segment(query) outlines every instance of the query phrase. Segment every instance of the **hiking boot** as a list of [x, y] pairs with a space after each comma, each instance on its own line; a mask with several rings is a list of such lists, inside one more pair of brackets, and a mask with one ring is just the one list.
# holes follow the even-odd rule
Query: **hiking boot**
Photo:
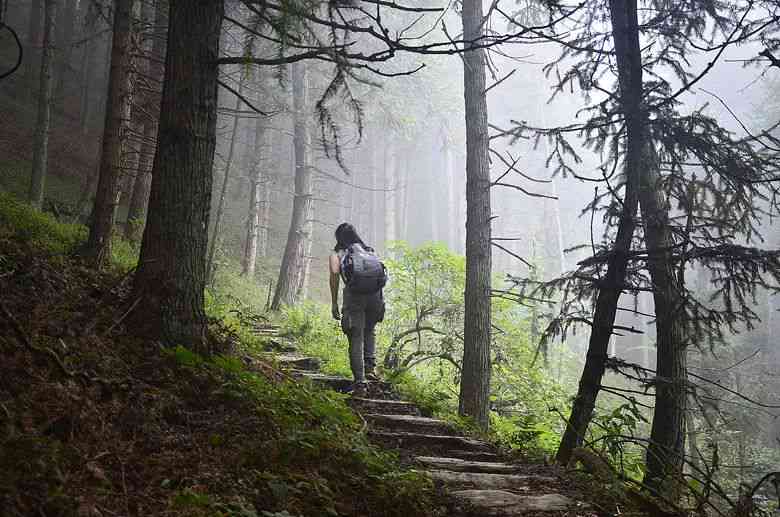
[[371, 370], [366, 370], [365, 375], [367, 381], [374, 382], [378, 382], [380, 379], [373, 369]]
[[368, 395], [368, 384], [364, 381], [362, 382], [355, 382], [352, 387], [349, 394], [353, 397], [362, 398], [366, 398]]

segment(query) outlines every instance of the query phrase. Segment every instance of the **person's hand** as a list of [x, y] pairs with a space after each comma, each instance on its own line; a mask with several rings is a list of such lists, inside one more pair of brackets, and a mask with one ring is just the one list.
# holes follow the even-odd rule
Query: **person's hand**
[[336, 320], [340, 320], [341, 318], [340, 312], [337, 304], [333, 304], [332, 307], [332, 317]]

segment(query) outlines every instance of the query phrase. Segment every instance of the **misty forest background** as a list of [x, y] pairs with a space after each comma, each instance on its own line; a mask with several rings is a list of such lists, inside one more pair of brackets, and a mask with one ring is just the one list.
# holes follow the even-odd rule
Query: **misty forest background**
[[[393, 2], [368, 2], [359, 12], [348, 2], [303, 2], [265, 12], [263, 2], [226, 1], [217, 39], [220, 61], [213, 133], [215, 148], [208, 181], [179, 179], [179, 199], [207, 199], [208, 231], [198, 238], [199, 220], [183, 222], [180, 239], [202, 258], [205, 314], [229, 322], [247, 313], [281, 322], [333, 373], [349, 374], [345, 337], [330, 316], [327, 263], [338, 223], [351, 222], [388, 264], [387, 317], [379, 330], [379, 365], [400, 390], [441, 416], [468, 415], [508, 447], [539, 458], [565, 460], [582, 445], [607, 459], [624, 477], [659, 487], [678, 463], [692, 494], [735, 500], [780, 464], [780, 303], [776, 300], [780, 233], [776, 203], [780, 72], [774, 56], [778, 6], [771, 2], [714, 3], [706, 9], [693, 2], [639, 2], [639, 66], [646, 74], [631, 112], [631, 48], [612, 40], [617, 3], [486, 2], [478, 37], [464, 44], [462, 3], [429, 1], [404, 11]], [[177, 102], [191, 94], [161, 99], [168, 51], [183, 54], [189, 34], [171, 47], [167, 0], [2, 0], [0, 21], [17, 35], [24, 54], [20, 66], [0, 81], [0, 201], [6, 208], [26, 202], [76, 229], [79, 252], [92, 267], [132, 271], [142, 255], [178, 233], [175, 215], [156, 223], [157, 244], [142, 244], [154, 172], [191, 167], [197, 155], [166, 154], [158, 139], [159, 124], [189, 123]], [[467, 254], [467, 134], [481, 125], [464, 106], [464, 68], [473, 54], [483, 64], [487, 113], [483, 154], [489, 158], [489, 233]], [[467, 274], [472, 256], [489, 255], [487, 320], [469, 319]], [[654, 468], [646, 450], [654, 429], [654, 412], [677, 433]], [[357, 57], [379, 51], [388, 42], [347, 29], [386, 24], [398, 50], [376, 62]], [[656, 387], [675, 378], [678, 413], [659, 416]], [[579, 385], [579, 401], [598, 394], [592, 416], [586, 407], [563, 437], [583, 370], [597, 376]], [[0, 30], [0, 72], [14, 68], [18, 54], [13, 32]], [[489, 360], [473, 367], [463, 359], [478, 336], [488, 336]], [[595, 312], [603, 291], [617, 293], [614, 321]], [[464, 403], [462, 382], [481, 390], [480, 378], [489, 381], [489, 397]], [[661, 179], [651, 186], [638, 174], [633, 195], [631, 168], [649, 165]], [[657, 321], [678, 338], [669, 349], [657, 347]], [[627, 242], [618, 228], [636, 195]], [[682, 362], [662, 375], [659, 359], [674, 354]], [[177, 85], [205, 84], [212, 79], [195, 73]], [[599, 328], [607, 354], [590, 349]], [[659, 217], [643, 218], [655, 193]], [[774, 497], [767, 484], [759, 490], [767, 505]], [[660, 298], [661, 275], [674, 280]], [[670, 302], [659, 319], [659, 302]], [[476, 320], [485, 332], [470, 332]], [[365, 14], [383, 11], [380, 21]], [[177, 209], [158, 201], [158, 210]]]

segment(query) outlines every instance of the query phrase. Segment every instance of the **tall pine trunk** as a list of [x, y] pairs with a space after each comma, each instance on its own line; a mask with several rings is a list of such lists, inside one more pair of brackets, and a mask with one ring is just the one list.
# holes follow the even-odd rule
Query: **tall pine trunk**
[[400, 195], [397, 183], [397, 174], [398, 160], [394, 139], [388, 139], [384, 150], [385, 154], [384, 164], [385, 162], [384, 186], [385, 226], [384, 233], [386, 242], [391, 242], [397, 239], [396, 228], [396, 198]]
[[[25, 82], [29, 87], [29, 94], [31, 100], [36, 92], [36, 84], [41, 82], [39, 76], [37, 83], [35, 73], [38, 68], [41, 61], [42, 48], [46, 46], [43, 42], [45, 38], [45, 27], [48, 16], [48, 3], [43, 0], [32, 0], [30, 4], [29, 19], [27, 36], [27, 47], [24, 51], [24, 57], [27, 62], [25, 69]], [[56, 36], [54, 32], [49, 37], [52, 42]], [[49, 74], [53, 73], [50, 69]]]
[[648, 158], [645, 119], [641, 108], [642, 96], [642, 71], [641, 60], [637, 60], [639, 50], [638, 33], [636, 22], [636, 0], [610, 0], [612, 19], [612, 30], [617, 58], [621, 108], [626, 119], [626, 133], [624, 173], [625, 177], [625, 191], [617, 233], [605, 276], [601, 281], [595, 308], [586, 361], [568, 423], [556, 455], [556, 462], [566, 465], [569, 461], [573, 450], [581, 444], [591, 419], [603, 377], [619, 299], [625, 279], [629, 253], [636, 224], [635, 220], [638, 206], [639, 178]]
[[117, 0], [115, 6], [111, 55], [111, 60], [99, 175], [95, 202], [90, 223], [90, 230], [83, 254], [94, 266], [100, 267], [110, 258], [111, 248], [111, 236], [114, 226], [122, 167], [123, 148], [126, 144], [130, 104], [131, 80], [129, 70], [130, 61], [131, 13], [137, 0]]
[[[485, 53], [483, 49], [474, 49], [463, 54], [467, 160], [466, 167], [467, 199], [465, 311], [464, 320], [464, 351], [459, 401], [459, 414], [472, 417], [483, 428], [489, 427], [489, 402], [491, 367], [491, 213], [489, 160], [488, 153], [489, 143], [486, 94]], [[482, 0], [463, 0], [462, 15], [464, 41], [477, 41], [483, 36], [483, 11]]]
[[258, 117], [256, 121], [254, 147], [252, 169], [249, 175], [250, 179], [250, 194], [249, 207], [247, 215], [247, 230], [242, 261], [242, 275], [252, 278], [255, 274], [258, 252], [264, 255], [263, 242], [263, 235], [268, 230], [262, 226], [267, 225], [267, 221], [263, 221], [263, 217], [267, 208], [268, 201], [266, 195], [268, 188], [268, 177], [264, 173], [263, 157], [270, 150], [262, 145], [267, 137], [264, 119]]
[[[215, 259], [217, 246], [219, 239], [221, 222], [224, 210], [225, 199], [228, 187], [235, 154], [236, 144], [239, 129], [240, 119], [239, 111], [241, 107], [241, 99], [237, 96], [235, 101], [232, 127], [228, 153], [226, 159], [224, 173], [218, 201], [217, 209], [214, 220], [212, 237], [210, 240], [207, 264], [207, 276], [209, 281], [212, 281], [215, 273]], [[246, 80], [246, 71], [245, 69], [241, 71], [239, 82], [239, 95], [243, 97]]]
[[310, 216], [312, 200], [312, 180], [306, 157], [307, 147], [307, 122], [305, 108], [306, 84], [306, 65], [300, 62], [292, 65], [293, 106], [294, 110], [294, 138], [295, 184], [292, 215], [286, 245], [271, 307], [272, 310], [278, 310], [284, 305], [290, 305], [295, 303], [302, 287], [306, 264], [307, 220]]
[[158, 146], [154, 161], [147, 225], [144, 232], [138, 271], [134, 283], [134, 299], [142, 299], [131, 316], [134, 325], [140, 332], [161, 335], [167, 344], [189, 346], [202, 353], [211, 352], [206, 343], [207, 320], [205, 312], [206, 258], [212, 186], [212, 172], [216, 137], [219, 37], [224, 5], [221, 0], [174, 0], [170, 2], [168, 44], [158, 137]]
[[31, 179], [28, 199], [32, 206], [40, 209], [43, 203], [46, 177], [48, 166], [48, 153], [54, 80], [53, 75], [54, 56], [55, 52], [56, 17], [57, 5], [56, 0], [45, 0], [44, 11], [44, 25], [43, 46], [40, 64], [38, 110], [33, 146], [33, 158]]
[[[159, 118], [160, 98], [160, 91], [146, 93], [146, 110], [152, 118], [145, 122], [138, 166], [128, 208], [127, 223], [124, 234], [126, 239], [134, 242], [140, 240], [143, 230], [149, 199], [152, 178], [151, 169], [155, 151]], [[167, 5], [166, 0], [154, 0], [154, 16], [152, 20], [148, 7], [144, 12], [144, 19], [153, 24], [154, 30], [149, 63], [147, 68], [150, 79], [162, 85], [164, 77], [164, 64], [167, 33], [163, 24], [166, 17]]]
[[66, 79], [68, 75], [73, 47], [73, 37], [75, 25], [77, 0], [65, 0], [65, 6], [61, 20], [58, 24], [61, 30], [58, 31], [58, 37], [60, 52], [60, 57], [56, 74], [56, 97], [63, 101], [65, 89]]
[[654, 158], [642, 178], [640, 190], [640, 201], [648, 259], [647, 263], [653, 287], [653, 296], [656, 320], [656, 368], [655, 401], [650, 440], [647, 453], [644, 483], [651, 488], [674, 499], [679, 491], [684, 460], [687, 395], [686, 388], [686, 351], [683, 300], [672, 253], [674, 246], [659, 168], [658, 160]]
[[[94, 85], [91, 80], [94, 70], [97, 66], [96, 59], [96, 50], [100, 39], [95, 37], [90, 37], [90, 39], [84, 43], [84, 46], [80, 68], [80, 103], [79, 118], [83, 135], [87, 133], [89, 129], [89, 124], [91, 117], [91, 89]], [[84, 14], [83, 23], [85, 35], [91, 36], [97, 27], [99, 17], [93, 2], [87, 2], [87, 6], [82, 4], [81, 8]]]

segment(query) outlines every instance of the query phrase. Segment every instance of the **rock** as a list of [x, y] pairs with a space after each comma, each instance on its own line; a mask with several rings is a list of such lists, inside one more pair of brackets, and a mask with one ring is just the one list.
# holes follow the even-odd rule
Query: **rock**
[[364, 414], [404, 415], [414, 415], [419, 416], [420, 412], [418, 408], [413, 404], [409, 402], [403, 401], [376, 399], [362, 398], [353, 397], [349, 402], [350, 406]]
[[454, 435], [455, 433], [451, 425], [444, 421], [436, 419], [410, 415], [363, 414], [364, 418], [375, 428], [413, 433], [417, 433], [433, 435]]
[[345, 393], [351, 389], [353, 384], [352, 380], [344, 377], [327, 375], [323, 374], [315, 373], [303, 370], [291, 370], [292, 375], [299, 377], [307, 378], [316, 384], [333, 390]]
[[263, 344], [263, 348], [265, 352], [280, 353], [295, 353], [297, 350], [297, 346], [293, 342], [285, 341], [277, 339], [269, 339]]
[[491, 452], [491, 446], [484, 442], [459, 436], [439, 435], [399, 432], [391, 432], [371, 430], [368, 435], [376, 441], [388, 447], [418, 452], [439, 453], [452, 450], [475, 451]]
[[522, 467], [506, 463], [471, 461], [464, 459], [449, 457], [441, 457], [419, 456], [414, 459], [419, 463], [428, 468], [439, 470], [447, 470], [457, 472], [469, 472], [499, 474], [514, 474], [521, 471]]
[[500, 462], [503, 458], [502, 456], [494, 452], [474, 451], [449, 451], [447, 456], [466, 460], [482, 462]]
[[450, 487], [459, 488], [472, 488], [485, 490], [492, 489], [509, 489], [513, 491], [522, 491], [540, 488], [544, 486], [554, 486], [558, 481], [556, 477], [527, 474], [502, 474], [471, 472], [463, 472], [444, 470], [429, 470], [429, 474], [433, 480]]
[[528, 512], [556, 512], [570, 510], [579, 506], [576, 502], [569, 498], [560, 494], [528, 495], [522, 495], [500, 490], [464, 490], [451, 493], [459, 502], [466, 503], [469, 508], [469, 515], [484, 517], [509, 517], [520, 516]]
[[280, 355], [275, 357], [279, 365], [284, 368], [293, 369], [304, 371], [310, 371], [314, 372], [319, 371], [321, 364], [319, 359], [314, 357], [305, 357], [290, 355]]
[[[528, 483], [533, 478], [527, 475], [497, 474], [470, 472], [459, 472], [443, 470], [431, 470], [428, 473], [434, 481], [452, 488], [490, 490], [509, 489], [516, 491], [524, 491], [529, 489]], [[546, 480], [552, 482], [554, 478], [547, 478]], [[534, 478], [533, 481], [536, 482], [540, 480]]]

